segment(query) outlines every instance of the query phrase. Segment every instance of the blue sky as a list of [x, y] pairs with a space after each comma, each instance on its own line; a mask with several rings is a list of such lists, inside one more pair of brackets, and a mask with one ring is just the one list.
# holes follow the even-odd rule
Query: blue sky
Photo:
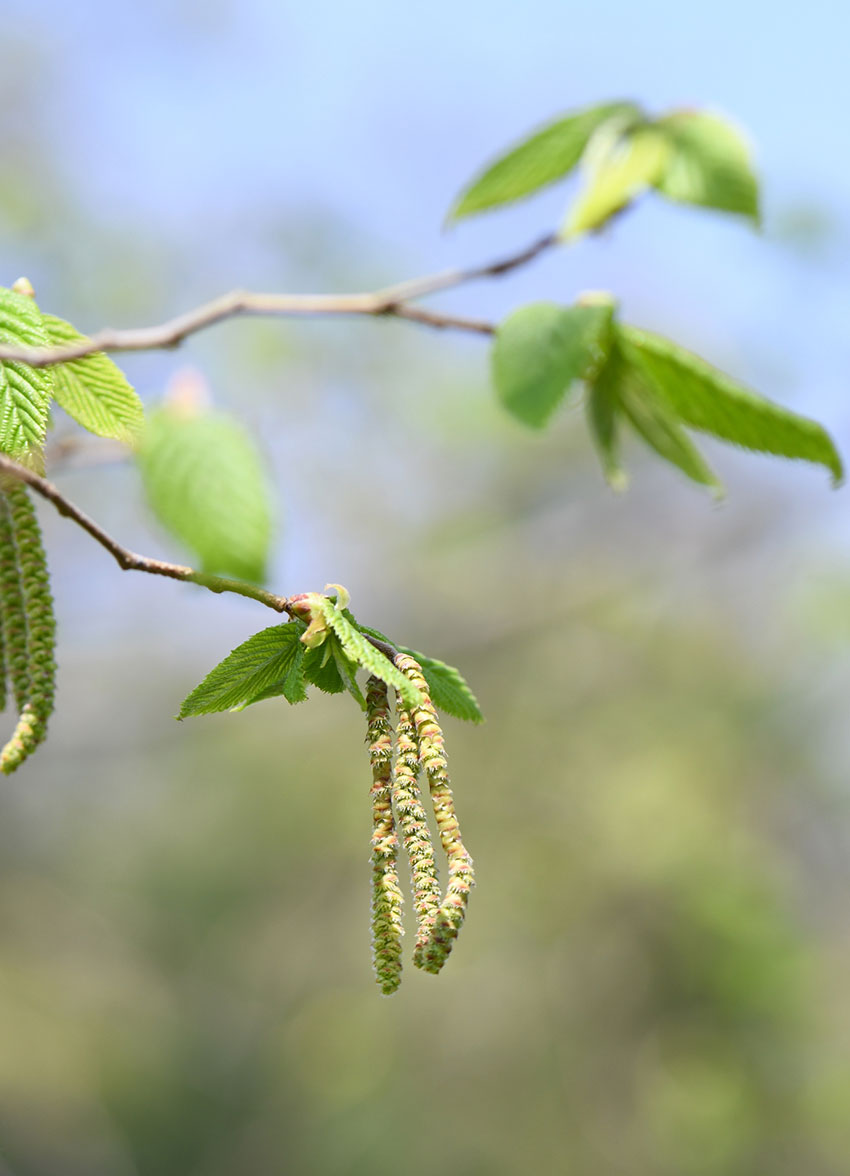
[[[412, 269], [482, 258], [537, 233], [559, 215], [565, 194], [557, 190], [535, 202], [443, 234], [441, 220], [456, 189], [491, 153], [559, 111], [612, 96], [632, 96], [652, 108], [707, 103], [732, 113], [752, 134], [764, 176], [768, 231], [790, 206], [815, 204], [836, 222], [831, 265], [847, 257], [846, 213], [850, 184], [844, 113], [850, 103], [846, 51], [849, 11], [833, 3], [813, 3], [791, 17], [773, 3], [716, 3], [709, 7], [656, 2], [579, 5], [531, 0], [525, 3], [333, 4], [245, 3], [62, 4], [40, 0], [7, 6], [7, 28], [44, 54], [44, 122], [76, 196], [98, 214], [132, 226], [153, 223], [176, 240], [208, 234], [218, 274], [249, 286], [274, 278], [274, 258], [246, 272], [243, 248], [257, 216], [267, 209], [318, 206], [341, 213], [363, 239]], [[509, 292], [476, 290], [475, 303], [499, 309], [534, 292], [563, 297], [575, 289], [621, 279], [623, 296], [651, 318], [671, 313], [693, 324], [710, 310], [714, 325], [694, 333], [733, 355], [742, 340], [755, 340], [755, 351], [777, 340], [777, 319], [800, 352], [786, 358], [801, 369], [818, 365], [848, 307], [840, 275], [797, 258], [715, 215], [647, 208], [601, 243], [593, 242], [566, 263], [559, 259], [518, 280]], [[817, 376], [834, 391], [835, 373], [828, 364]]]
[[[766, 393], [824, 419], [846, 451], [850, 424], [846, 401], [850, 351], [847, 341], [850, 177], [844, 112], [850, 107], [850, 74], [846, 60], [850, 8], [820, 1], [787, 15], [777, 4], [721, 2], [708, 6], [622, 1], [584, 5], [528, 0], [524, 3], [334, 3], [317, 6], [256, 0], [165, 0], [136, 4], [13, 0], [5, 6], [6, 55], [29, 46], [39, 64], [37, 130], [65, 179], [52, 205], [59, 234], [74, 202], [130, 239], [155, 227], [164, 251], [162, 287], [151, 301], [150, 317], [160, 318], [230, 287], [291, 288], [290, 250], [299, 251], [310, 211], [334, 221], [354, 260], [340, 282], [387, 281], [508, 252], [557, 223], [569, 193], [559, 187], [524, 205], [442, 232], [442, 219], [455, 192], [487, 158], [540, 122], [571, 108], [613, 97], [632, 97], [652, 109], [704, 103], [730, 113], [747, 129], [755, 145], [765, 185], [766, 231], [760, 236], [733, 219], [649, 201], [605, 235], [553, 256], [506, 282], [474, 286], [445, 297], [444, 304], [496, 317], [524, 301], [545, 297], [569, 301], [583, 288], [609, 288], [622, 298], [625, 318], [667, 332]], [[843, 536], [844, 496], [827, 497], [818, 471], [764, 462], [758, 470], [816, 496], [818, 518], [834, 517]], [[809, 252], [796, 249], [777, 233], [788, 212], [813, 207], [829, 229], [825, 244]], [[116, 319], [114, 305], [87, 298], [89, 330]], [[336, 276], [300, 265], [298, 281], [313, 289], [334, 288]], [[434, 348], [479, 354], [479, 342], [441, 337]], [[77, 263], [81, 285], [96, 286], [82, 249]], [[133, 359], [143, 374], [163, 370]], [[50, 284], [49, 265], [37, 285]]]

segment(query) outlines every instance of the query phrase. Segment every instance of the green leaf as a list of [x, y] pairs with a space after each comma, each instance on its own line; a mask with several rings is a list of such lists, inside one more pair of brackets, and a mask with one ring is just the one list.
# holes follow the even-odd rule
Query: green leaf
[[509, 316], [498, 328], [491, 351], [492, 373], [497, 395], [508, 411], [525, 424], [537, 428], [544, 426], [573, 383], [586, 377], [604, 361], [613, 313], [613, 304], [560, 306], [545, 301], [523, 307]]
[[[143, 408], [140, 399], [121, 371], [105, 353], [97, 352], [89, 356], [55, 365], [52, 369], [54, 380], [53, 396], [63, 409], [80, 424], [94, 434], [131, 444], [137, 441], [144, 424]], [[61, 345], [85, 341], [85, 337], [68, 323], [52, 315], [43, 314], [44, 325], [51, 345]]]
[[561, 233], [562, 238], [570, 239], [603, 226], [609, 219], [628, 205], [658, 179], [666, 165], [670, 150], [667, 137], [653, 126], [645, 124], [624, 132], [618, 121], [601, 126], [588, 145], [583, 161], [586, 178], [583, 189], [569, 211]]
[[334, 662], [345, 690], [351, 694], [362, 710], [366, 709], [365, 699], [356, 681], [356, 675], [358, 668], [358, 663], [347, 656], [339, 639], [332, 635], [329, 642]]
[[413, 657], [421, 665], [429, 690], [431, 700], [437, 709], [463, 720], [481, 724], [484, 720], [478, 702], [465, 680], [457, 669], [441, 661], [406, 647], [399, 647], [400, 651]]
[[328, 597], [316, 596], [314, 607], [320, 609], [327, 624], [339, 640], [343, 653], [352, 661], [397, 690], [408, 707], [415, 707], [421, 702], [422, 696], [405, 675], [379, 650], [368, 640], [355, 621], [349, 619], [345, 614], [348, 610], [340, 610]]
[[665, 401], [650, 384], [644, 381], [639, 370], [628, 363], [628, 355], [621, 371], [617, 392], [618, 403], [623, 413], [646, 443], [661, 457], [677, 467], [696, 483], [710, 487], [717, 497], [722, 493], [722, 486], [699, 452], [681, 428], [676, 416]]
[[829, 435], [817, 422], [794, 413], [746, 389], [695, 355], [657, 335], [631, 327], [621, 327], [620, 335], [629, 360], [677, 419], [688, 426], [750, 450], [821, 464], [831, 472], [835, 483], [839, 483], [843, 475], [841, 459]]
[[[51, 368], [35, 368], [9, 360], [0, 362], [0, 450], [19, 460], [41, 467], [41, 451], [45, 437], [54, 380]], [[39, 309], [32, 297], [0, 287], [0, 344], [42, 348], [50, 346]]]
[[303, 669], [304, 647], [300, 641], [303, 625], [292, 622], [263, 629], [236, 648], [189, 694], [180, 707], [179, 718], [231, 710], [238, 710], [263, 699], [282, 695], [292, 704], [306, 699]]
[[448, 216], [449, 222], [522, 199], [567, 175], [577, 164], [591, 135], [602, 124], [612, 118], [639, 118], [641, 113], [637, 107], [627, 102], [614, 102], [574, 112], [546, 125], [499, 158], [481, 173], [458, 197]]
[[671, 200], [703, 206], [746, 216], [758, 224], [760, 220], [758, 180], [753, 170], [750, 147], [740, 130], [727, 120], [716, 115], [700, 111], [678, 111], [658, 121], [657, 126], [664, 131], [671, 148], [666, 166], [655, 182], [657, 189]]
[[150, 414], [137, 457], [150, 506], [165, 527], [200, 558], [204, 572], [229, 574], [253, 581], [264, 580], [271, 534], [271, 508], [268, 487], [256, 447], [242, 426], [226, 415], [166, 405]]
[[306, 651], [304, 661], [304, 673], [307, 681], [326, 693], [333, 694], [344, 693], [346, 686], [339, 670], [333, 646], [339, 642], [332, 634], [322, 645]]
[[626, 489], [627, 476], [620, 463], [618, 417], [621, 410], [618, 397], [618, 390], [622, 379], [623, 359], [619, 346], [614, 346], [607, 361], [602, 367], [593, 381], [588, 383], [585, 407], [589, 429], [600, 459], [605, 477], [611, 487], [618, 490]]

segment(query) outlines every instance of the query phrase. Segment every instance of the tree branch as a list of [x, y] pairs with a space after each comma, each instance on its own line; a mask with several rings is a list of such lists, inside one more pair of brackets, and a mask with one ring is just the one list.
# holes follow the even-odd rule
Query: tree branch
[[489, 322], [420, 309], [409, 304], [413, 300], [478, 280], [502, 276], [529, 263], [559, 242], [556, 234], [549, 234], [519, 252], [492, 263], [467, 269], [456, 269], [400, 283], [374, 292], [343, 295], [299, 295], [255, 293], [238, 290], [228, 293], [156, 326], [124, 329], [106, 328], [77, 343], [47, 348], [0, 346], [0, 359], [41, 367], [84, 357], [95, 352], [128, 352], [176, 347], [187, 337], [228, 319], [243, 316], [278, 317], [311, 316], [361, 316], [394, 317], [441, 329], [454, 329], [487, 335], [495, 333], [495, 326]]
[[[215, 593], [234, 593], [254, 600], [278, 612], [294, 616], [289, 599], [245, 582], [199, 572], [187, 566], [174, 564], [140, 555], [124, 547], [111, 537], [93, 520], [60, 492], [55, 484], [0, 453], [0, 486], [3, 476], [13, 478], [24, 483], [54, 506], [61, 515], [72, 520], [84, 530], [112, 556], [123, 570], [137, 571], [196, 584]], [[393, 662], [399, 651], [386, 641], [364, 634], [366, 640]]]
[[72, 520], [84, 530], [112, 556], [123, 570], [132, 570], [197, 584], [217, 593], [230, 592], [253, 599], [281, 613], [288, 612], [288, 599], [247, 583], [199, 572], [187, 566], [174, 564], [140, 555], [124, 547], [105, 532], [100, 526], [60, 492], [54, 484], [4, 455], [0, 455], [0, 474], [10, 476], [23, 482], [53, 505], [61, 515]]

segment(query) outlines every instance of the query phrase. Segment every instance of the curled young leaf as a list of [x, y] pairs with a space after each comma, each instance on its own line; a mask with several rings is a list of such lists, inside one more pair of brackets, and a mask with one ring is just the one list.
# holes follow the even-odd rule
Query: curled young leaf
[[[385, 654], [373, 644], [347, 612], [342, 610], [329, 598], [317, 593], [305, 593], [290, 599], [290, 608], [308, 627], [303, 637], [308, 637], [312, 632], [314, 640], [329, 631], [333, 632], [346, 659], [398, 690], [408, 706], [416, 705], [419, 700], [418, 691]], [[340, 672], [350, 688], [353, 681], [346, 673], [344, 663], [337, 661]], [[357, 698], [360, 691], [350, 690]]]
[[614, 216], [655, 183], [665, 168], [670, 150], [666, 136], [652, 124], [643, 123], [633, 127], [612, 122], [601, 126], [589, 144], [582, 164], [585, 177], [583, 188], [567, 215], [562, 231], [564, 239], [572, 239], [584, 233], [600, 229]]

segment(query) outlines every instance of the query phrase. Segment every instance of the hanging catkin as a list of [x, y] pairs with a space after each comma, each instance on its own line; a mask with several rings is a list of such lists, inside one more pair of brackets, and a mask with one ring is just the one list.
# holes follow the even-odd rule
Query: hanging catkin
[[418, 749], [412, 717], [400, 697], [396, 693], [396, 754], [392, 777], [392, 793], [406, 852], [410, 865], [413, 903], [417, 921], [417, 945], [428, 940], [440, 903], [440, 890], [431, 835], [418, 783], [419, 766]]
[[398, 845], [391, 796], [392, 748], [392, 729], [390, 721], [388, 692], [385, 683], [371, 676], [367, 684], [366, 698], [368, 727], [367, 735], [372, 773], [371, 793], [373, 822], [371, 845], [372, 879], [372, 940], [374, 968], [377, 980], [384, 994], [390, 995], [399, 987], [402, 969], [401, 948], [403, 931], [402, 914], [402, 899], [397, 870]]
[[427, 972], [438, 973], [449, 955], [463, 922], [474, 877], [472, 859], [462, 841], [448, 774], [443, 735], [421, 666], [410, 655], [398, 654], [394, 662], [422, 694], [422, 702], [411, 711], [418, 748], [419, 763], [427, 775], [440, 839], [447, 859], [448, 873], [446, 892], [435, 916], [427, 939], [418, 943], [414, 953], [414, 964]]
[[6, 674], [10, 679], [17, 709], [20, 714], [26, 704], [29, 690], [26, 611], [18, 564], [18, 553], [15, 541], [9, 505], [4, 486], [0, 483], [0, 614], [3, 632], [5, 661], [4, 686]]
[[53, 710], [55, 670], [55, 623], [46, 560], [36, 515], [25, 487], [18, 482], [7, 480], [2, 483], [3, 515], [8, 528], [0, 537], [0, 590], [3, 594], [2, 616], [10, 673], [19, 710], [19, 717], [15, 730], [0, 754], [0, 770], [7, 775], [16, 769], [45, 737], [48, 718]]

